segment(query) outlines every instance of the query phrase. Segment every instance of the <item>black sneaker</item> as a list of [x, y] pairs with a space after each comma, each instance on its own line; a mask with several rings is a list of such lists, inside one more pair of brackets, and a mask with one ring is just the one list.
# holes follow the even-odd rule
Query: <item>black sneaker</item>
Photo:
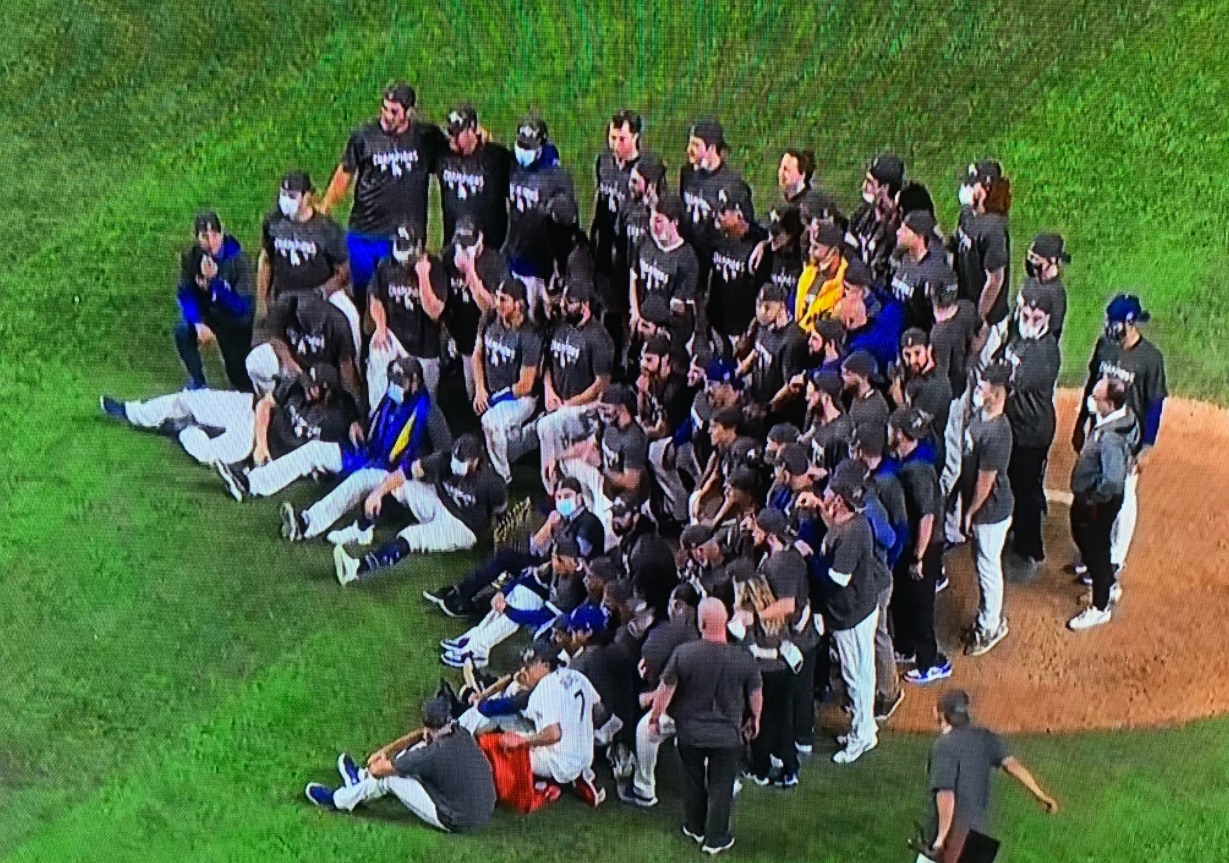
[[454, 593], [443, 600], [438, 606], [445, 615], [454, 619], [468, 619], [474, 616], [475, 610], [473, 603], [467, 600], [458, 593]]
[[442, 606], [446, 599], [456, 593], [456, 588], [451, 585], [447, 585], [433, 590], [423, 590], [422, 595], [423, 599], [432, 604], [442, 608]]
[[230, 465], [220, 461], [214, 463], [215, 470], [229, 493], [237, 502], [243, 502], [250, 494], [249, 484], [245, 473], [237, 465]]

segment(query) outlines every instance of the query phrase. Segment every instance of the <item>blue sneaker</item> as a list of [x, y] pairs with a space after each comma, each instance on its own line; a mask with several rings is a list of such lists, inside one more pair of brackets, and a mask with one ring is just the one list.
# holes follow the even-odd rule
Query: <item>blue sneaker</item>
[[914, 668], [905, 672], [904, 678], [907, 682], [917, 685], [924, 685], [950, 678], [953, 672], [951, 661], [946, 661], [927, 669]]
[[116, 399], [106, 395], [100, 397], [100, 408], [104, 415], [118, 420], [128, 421], [125, 407], [123, 403]]
[[349, 787], [358, 784], [361, 780], [359, 770], [352, 758], [348, 753], [343, 752], [338, 757], [337, 765], [338, 771], [346, 787]]
[[326, 786], [320, 783], [309, 783], [305, 789], [305, 795], [309, 801], [319, 808], [336, 811], [332, 790]]
[[461, 652], [467, 647], [469, 638], [462, 636], [452, 639], [444, 639], [440, 641], [440, 646], [443, 650], [451, 652]]

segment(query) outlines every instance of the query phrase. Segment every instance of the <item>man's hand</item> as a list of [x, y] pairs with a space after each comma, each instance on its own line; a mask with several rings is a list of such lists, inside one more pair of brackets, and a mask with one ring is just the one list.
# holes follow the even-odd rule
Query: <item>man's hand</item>
[[415, 460], [411, 465], [411, 477], [416, 480], [422, 480], [425, 475], [425, 472], [422, 466], [421, 460]]
[[909, 573], [911, 578], [915, 581], [920, 581], [924, 578], [923, 569], [923, 562], [916, 559], [910, 562]]
[[528, 740], [523, 736], [516, 733], [509, 732], [500, 734], [499, 741], [501, 748], [514, 750], [528, 747]]
[[502, 615], [507, 609], [507, 600], [505, 595], [501, 592], [496, 592], [491, 601], [491, 606], [493, 610]]
[[216, 337], [211, 328], [202, 323], [196, 323], [195, 328], [196, 334], [199, 346], [203, 347], [214, 341]]
[[558, 527], [563, 521], [562, 515], [556, 510], [552, 510], [546, 518], [546, 525], [551, 532]]
[[476, 415], [481, 416], [487, 411], [488, 407], [489, 394], [483, 386], [475, 385], [475, 395], [473, 403], [473, 408]]
[[429, 289], [429, 281], [431, 269], [431, 263], [425, 251], [419, 258], [415, 265], [415, 272], [418, 279], [420, 290]]
[[1142, 474], [1152, 457], [1153, 449], [1148, 447], [1140, 452], [1135, 461], [1134, 471], [1138, 475]]
[[204, 279], [206, 284], [201, 287], [206, 287], [209, 281], [216, 277], [218, 273], [218, 267], [214, 258], [210, 255], [205, 255], [201, 261], [201, 277]]
[[374, 519], [378, 517], [380, 513], [382, 505], [383, 496], [380, 493], [378, 488], [366, 497], [364, 505], [364, 512], [367, 518]]
[[349, 437], [352, 443], [356, 446], [360, 445], [363, 441], [365, 437], [364, 429], [361, 423], [356, 421], [351, 424], [349, 431]]
[[544, 404], [546, 412], [553, 412], [559, 409], [562, 405], [562, 403], [558, 396], [551, 390], [545, 391]]
[[1074, 450], [1078, 453], [1082, 451], [1086, 440], [1086, 423], [1077, 419], [1073, 432], [1071, 442]]
[[748, 260], [749, 268], [753, 271], [758, 269], [769, 244], [769, 240], [763, 240], [756, 244], [751, 253]]
[[661, 731], [660, 718], [650, 715], [648, 723], [648, 729], [651, 735], [657, 737], [661, 735]]
[[371, 347], [381, 350], [385, 350], [389, 348], [391, 343], [390, 332], [386, 326], [377, 327], [372, 337]]
[[373, 778], [384, 778], [393, 775], [395, 772], [391, 761], [385, 753], [379, 752], [374, 755], [369, 761], [367, 766], [370, 774]]
[[759, 717], [752, 716], [747, 719], [743, 726], [743, 733], [745, 738], [749, 741], [754, 740], [759, 736], [760, 730], [760, 721]]
[[1059, 809], [1059, 804], [1055, 799], [1047, 795], [1045, 795], [1039, 798], [1039, 802], [1047, 815], [1052, 815], [1057, 813]]

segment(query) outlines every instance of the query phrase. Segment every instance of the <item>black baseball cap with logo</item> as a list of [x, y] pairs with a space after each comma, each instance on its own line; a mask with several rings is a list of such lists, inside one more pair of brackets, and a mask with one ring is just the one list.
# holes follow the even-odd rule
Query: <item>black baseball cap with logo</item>
[[925, 330], [917, 327], [911, 327], [903, 332], [901, 337], [900, 344], [902, 348], [924, 347], [929, 345], [929, 335]]
[[281, 180], [280, 188], [286, 192], [302, 194], [313, 191], [313, 186], [310, 176], [306, 171], [298, 170], [293, 170], [284, 174]]
[[966, 174], [966, 183], [985, 185], [996, 179], [1001, 179], [1003, 175], [1002, 166], [998, 161], [991, 159], [984, 159], [969, 165]]
[[194, 232], [198, 234], [208, 231], [222, 232], [222, 227], [220, 219], [217, 213], [212, 210], [204, 210], [197, 213], [194, 218]]
[[467, 248], [476, 244], [478, 240], [478, 231], [472, 216], [463, 216], [458, 219], [454, 231], [453, 240], [456, 245], [460, 247]]
[[924, 238], [929, 238], [935, 233], [936, 221], [932, 213], [925, 210], [913, 210], [904, 216], [903, 223], [912, 233]]
[[654, 154], [642, 153], [640, 157], [635, 163], [633, 170], [641, 176], [649, 187], [657, 187], [664, 179], [666, 175], [666, 166], [663, 160]]
[[464, 131], [478, 128], [478, 116], [475, 108], [470, 105], [466, 104], [455, 107], [449, 114], [445, 124], [445, 133], [450, 137], [455, 137]]
[[1052, 292], [1044, 289], [1036, 283], [1030, 280], [1022, 286], [1019, 296], [1019, 302], [1022, 307], [1039, 310], [1051, 315], [1054, 315], [1055, 296]]
[[827, 223], [820, 225], [814, 237], [814, 244], [823, 247], [831, 249], [841, 247], [844, 242], [844, 232], [838, 225]]
[[751, 196], [749, 188], [742, 182], [735, 181], [726, 183], [718, 191], [716, 209], [718, 213], [729, 212], [738, 212], [745, 220], [750, 220], [753, 215]]
[[715, 146], [720, 150], [726, 149], [727, 145], [722, 124], [715, 119], [708, 118], [698, 120], [691, 126], [690, 135], [703, 141], [705, 145], [710, 147]]
[[530, 117], [523, 120], [518, 127], [516, 145], [529, 150], [541, 149], [547, 141], [548, 135], [548, 128], [546, 122], [538, 117]]
[[787, 204], [775, 208], [769, 213], [768, 232], [774, 237], [784, 236], [796, 237], [802, 232], [802, 219], [801, 210], [796, 206]]
[[1040, 258], [1060, 261], [1068, 264], [1071, 260], [1070, 254], [1066, 251], [1063, 237], [1056, 233], [1039, 233], [1033, 239], [1030, 250], [1033, 254]]
[[517, 302], [526, 302], [527, 296], [526, 286], [520, 279], [514, 276], [507, 276], [500, 282], [497, 292], [505, 295]]
[[897, 156], [890, 152], [885, 152], [876, 157], [871, 163], [867, 173], [878, 182], [893, 188], [899, 188], [903, 185], [905, 170], [904, 162]]
[[414, 88], [404, 81], [395, 81], [385, 87], [382, 95], [385, 100], [398, 104], [407, 110], [414, 108], [416, 104], [416, 94]]

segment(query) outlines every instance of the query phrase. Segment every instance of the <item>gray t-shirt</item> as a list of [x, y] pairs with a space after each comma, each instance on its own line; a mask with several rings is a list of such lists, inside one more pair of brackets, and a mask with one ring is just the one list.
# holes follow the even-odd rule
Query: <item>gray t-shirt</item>
[[485, 325], [480, 334], [484, 351], [484, 373], [487, 392], [493, 394], [514, 385], [519, 379], [523, 368], [538, 366], [541, 356], [541, 339], [527, 319], [516, 329], [508, 328], [496, 315], [492, 314], [485, 319]]
[[440, 822], [451, 832], [473, 831], [484, 827], [492, 818], [496, 802], [496, 791], [490, 766], [470, 732], [455, 725], [453, 730], [425, 746], [404, 751], [395, 756], [392, 763], [399, 776], [417, 778], [435, 805]]
[[936, 322], [931, 330], [930, 337], [932, 352], [937, 368], [948, 376], [954, 397], [962, 396], [967, 386], [967, 376], [970, 346], [979, 324], [976, 308], [970, 300], [958, 299], [956, 314], [948, 320]]
[[662, 682], [676, 688], [668, 713], [676, 722], [678, 742], [686, 746], [734, 748], [742, 746], [741, 727], [744, 717], [750, 713], [750, 697], [762, 688], [762, 679], [755, 660], [747, 650], [731, 644], [698, 640], [681, 645], [675, 649], [662, 673]]
[[548, 347], [548, 365], [554, 390], [562, 401], [573, 398], [592, 386], [599, 377], [611, 375], [614, 357], [614, 344], [608, 332], [596, 319], [591, 319], [579, 328], [565, 324], [556, 328], [551, 336]]
[[651, 688], [656, 686], [663, 670], [670, 658], [679, 646], [696, 640], [700, 637], [695, 620], [668, 620], [650, 630], [643, 643], [641, 655], [646, 667], [645, 684]]
[[966, 506], [972, 501], [979, 472], [995, 471], [994, 485], [987, 501], [974, 515], [973, 524], [995, 524], [1009, 517], [1014, 509], [1014, 499], [1007, 474], [1013, 443], [1012, 429], [1007, 417], [1003, 414], [989, 420], [975, 414], [965, 433], [963, 467]]
[[860, 513], [828, 531], [821, 545], [821, 553], [828, 564], [830, 572], [851, 576], [849, 583], [843, 587], [832, 581], [825, 592], [825, 617], [832, 630], [848, 630], [862, 622], [875, 609], [878, 598], [877, 586], [884, 582], [882, 564], [875, 555], [874, 541], [871, 527], [865, 515]]
[[620, 472], [631, 470], [642, 470], [646, 467], [647, 453], [647, 438], [642, 428], [636, 422], [631, 422], [624, 429], [612, 424], [604, 426], [601, 438], [601, 458], [603, 471]]
[[926, 284], [946, 281], [950, 272], [942, 245], [936, 240], [929, 245], [926, 253], [920, 261], [916, 261], [908, 254], [903, 255], [898, 262], [890, 284], [892, 294], [905, 308], [905, 327], [920, 327], [929, 331], [934, 321], [931, 300], [925, 289]]
[[890, 411], [886, 399], [879, 390], [872, 388], [863, 396], [855, 396], [850, 405], [848, 413], [855, 430], [863, 428], [872, 428], [880, 433], [886, 434]]
[[934, 791], [953, 791], [955, 795], [954, 827], [985, 832], [989, 810], [993, 773], [1010, 755], [1005, 742], [1000, 736], [987, 729], [972, 725], [956, 728], [938, 738], [932, 746], [929, 759], [928, 774], [931, 793], [929, 812], [931, 840], [937, 833], [937, 808]]

